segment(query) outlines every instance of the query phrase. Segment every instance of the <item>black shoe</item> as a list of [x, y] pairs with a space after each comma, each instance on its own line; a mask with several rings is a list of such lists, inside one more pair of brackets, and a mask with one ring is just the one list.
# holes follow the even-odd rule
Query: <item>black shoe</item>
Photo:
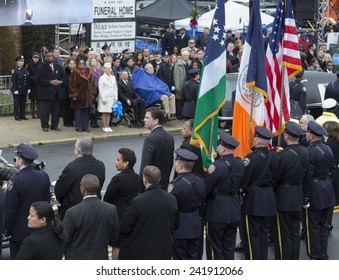
[[56, 127], [52, 127], [49, 129], [57, 131], [61, 131], [61, 130], [58, 126]]
[[241, 252], [244, 251], [244, 247], [242, 241], [238, 242], [235, 246], [235, 251]]
[[16, 122], [17, 121], [21, 121], [21, 118], [19, 117], [15, 117]]
[[41, 129], [45, 132], [48, 132], [49, 130], [50, 129], [45, 127]]
[[89, 125], [93, 128], [97, 128], [97, 126], [93, 123], [92, 123]]
[[28, 120], [28, 118], [26, 117], [21, 117], [22, 120]]

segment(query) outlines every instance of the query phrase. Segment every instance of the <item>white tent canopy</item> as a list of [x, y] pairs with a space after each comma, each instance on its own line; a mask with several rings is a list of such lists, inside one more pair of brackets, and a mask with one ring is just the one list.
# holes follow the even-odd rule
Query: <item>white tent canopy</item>
[[[225, 11], [226, 29], [236, 30], [238, 29], [242, 29], [249, 24], [249, 7], [236, 3], [232, 1], [227, 1], [225, 4]], [[214, 9], [202, 15], [197, 19], [198, 23], [197, 27], [199, 32], [202, 32], [205, 27], [211, 28], [212, 19], [214, 15], [215, 9]], [[175, 28], [179, 29], [183, 27], [190, 30], [190, 22], [191, 18], [184, 18], [186, 19], [176, 20], [175, 23]], [[266, 14], [261, 12], [261, 20], [263, 25], [271, 24], [274, 20], [274, 17]]]

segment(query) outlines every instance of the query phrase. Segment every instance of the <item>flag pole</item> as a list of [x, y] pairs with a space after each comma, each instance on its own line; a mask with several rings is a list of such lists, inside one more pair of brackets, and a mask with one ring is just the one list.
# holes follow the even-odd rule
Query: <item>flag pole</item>
[[251, 101], [250, 114], [250, 118], [249, 133], [249, 137], [248, 141], [250, 149], [252, 146], [252, 137], [253, 123], [253, 119], [254, 103], [254, 86], [252, 86], [250, 87], [251, 97]]
[[214, 117], [211, 118], [211, 123], [210, 136], [209, 151], [209, 155], [211, 158], [212, 149], [213, 145], [213, 141], [214, 127]]
[[280, 103], [280, 107], [279, 122], [278, 139], [278, 147], [281, 147], [281, 141], [282, 125], [282, 121], [283, 107], [283, 103], [285, 92], [284, 81], [285, 77], [285, 66], [282, 66], [282, 77], [281, 82], [282, 80], [281, 86]]

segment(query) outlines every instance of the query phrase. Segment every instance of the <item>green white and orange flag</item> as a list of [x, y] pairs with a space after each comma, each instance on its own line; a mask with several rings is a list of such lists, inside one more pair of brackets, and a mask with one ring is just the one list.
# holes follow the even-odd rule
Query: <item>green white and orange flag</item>
[[204, 169], [207, 169], [213, 160], [213, 154], [216, 150], [218, 137], [218, 112], [225, 102], [226, 82], [226, 48], [225, 41], [226, 35], [224, 0], [218, 0], [210, 30], [209, 39], [206, 48], [206, 54], [202, 69], [200, 83], [199, 94], [197, 102], [194, 121], [194, 125], [191, 142], [193, 144], [199, 143], [201, 150]]

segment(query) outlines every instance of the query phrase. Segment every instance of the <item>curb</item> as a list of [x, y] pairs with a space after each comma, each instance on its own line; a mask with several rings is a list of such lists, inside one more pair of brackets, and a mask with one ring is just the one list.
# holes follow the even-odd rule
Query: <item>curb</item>
[[[28, 143], [33, 146], [46, 145], [53, 144], [57, 144], [69, 142], [74, 142], [81, 137], [86, 137], [86, 134], [81, 134], [83, 135], [78, 134], [80, 135], [76, 137], [71, 137], [59, 139], [55, 139], [31, 141]], [[112, 135], [92, 135], [87, 137], [91, 137], [94, 140], [112, 139], [117, 138], [132, 137], [149, 135], [151, 131], [148, 131], [144, 132], [139, 132], [123, 133]], [[0, 149], [5, 149], [16, 148], [19, 144], [20, 143], [16, 144], [12, 144], [0, 145]], [[180, 132], [180, 128], [175, 127], [173, 128], [166, 128], [166, 131], [171, 132]]]

